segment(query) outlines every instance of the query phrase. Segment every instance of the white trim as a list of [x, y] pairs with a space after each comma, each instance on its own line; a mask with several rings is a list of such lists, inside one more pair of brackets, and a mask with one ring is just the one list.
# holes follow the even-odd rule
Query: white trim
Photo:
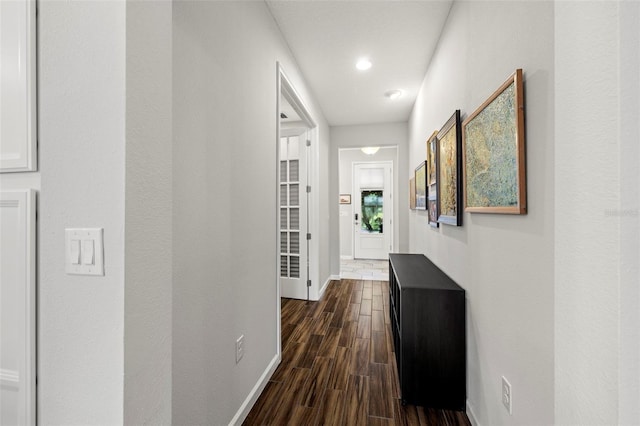
[[320, 300], [325, 292], [327, 287], [331, 281], [340, 281], [340, 279], [341, 279], [339, 275], [330, 275], [324, 283], [322, 287], [320, 288], [318, 296], [318, 300]]
[[472, 426], [481, 426], [476, 417], [471, 404], [469, 400], [467, 398], [466, 407], [466, 413], [469, 420]]
[[271, 361], [245, 400], [228, 425], [241, 425], [246, 418], [269, 381], [281, 361], [281, 355], [277, 353]]
[[307, 256], [307, 260], [311, 263], [310, 272], [308, 277], [312, 282], [312, 286], [309, 290], [309, 298], [311, 299], [317, 290], [319, 278], [318, 273], [319, 253], [317, 236], [319, 227], [318, 218], [313, 213], [313, 207], [319, 205], [318, 174], [316, 163], [319, 157], [319, 136], [317, 126], [304, 102], [284, 71], [280, 63], [276, 61], [276, 140], [276, 150], [275, 154], [276, 170], [276, 233], [275, 279], [276, 285], [276, 341], [277, 355], [281, 356], [282, 351], [281, 342], [281, 305], [280, 282], [280, 249], [281, 245], [280, 220], [280, 144], [281, 134], [280, 111], [280, 102], [281, 96], [285, 98], [300, 117], [304, 125], [308, 126], [312, 154], [307, 166], [311, 174], [310, 181], [312, 187], [311, 196], [307, 208], [311, 212], [307, 231], [313, 235]]
[[340, 256], [341, 260], [354, 260], [354, 257], [350, 255], [342, 255]]
[[[20, 152], [4, 152], [0, 149], [0, 173], [37, 171], [37, 99], [36, 92], [37, 88], [36, 69], [36, 0], [23, 0], [19, 2], [1, 2], [0, 9], [4, 5], [8, 7], [1, 13], [8, 13], [13, 16], [13, 20], [19, 22], [18, 34], [12, 34], [16, 37], [9, 37], [4, 43], [18, 43], [18, 58], [14, 59], [19, 62], [20, 78], [17, 99], [10, 99], [9, 104], [21, 109], [26, 106], [24, 110], [26, 117], [26, 123], [20, 123], [20, 138], [24, 137]], [[0, 88], [0, 92], [3, 92], [3, 96], [11, 92], [5, 88]], [[3, 51], [7, 44], [3, 44]]]

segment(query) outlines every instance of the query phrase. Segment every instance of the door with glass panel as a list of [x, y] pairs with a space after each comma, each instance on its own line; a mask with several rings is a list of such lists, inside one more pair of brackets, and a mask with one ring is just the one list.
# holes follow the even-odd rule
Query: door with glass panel
[[302, 299], [308, 299], [308, 242], [307, 238], [308, 226], [308, 194], [307, 190], [308, 174], [308, 158], [307, 133], [306, 129], [283, 129], [281, 133], [279, 171], [280, 180], [279, 191], [280, 215], [279, 219], [280, 241], [280, 297]]
[[389, 253], [392, 249], [392, 229], [391, 225], [392, 205], [391, 200], [392, 196], [391, 189], [392, 163], [378, 162], [376, 163], [354, 163], [353, 168], [354, 200], [354, 258], [359, 259], [387, 259]]

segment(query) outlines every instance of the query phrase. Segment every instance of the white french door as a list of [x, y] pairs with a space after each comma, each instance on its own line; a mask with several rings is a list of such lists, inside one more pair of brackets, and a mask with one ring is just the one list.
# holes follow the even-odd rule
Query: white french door
[[387, 259], [389, 253], [392, 249], [392, 190], [392, 162], [377, 162], [375, 163], [354, 163], [353, 167], [354, 221], [354, 259]]
[[280, 215], [279, 219], [280, 241], [280, 296], [285, 298], [308, 299], [308, 287], [309, 265], [308, 261], [309, 243], [307, 238], [309, 218], [308, 213], [308, 163], [309, 149], [307, 145], [308, 133], [306, 129], [287, 130], [282, 129], [280, 142], [279, 191]]

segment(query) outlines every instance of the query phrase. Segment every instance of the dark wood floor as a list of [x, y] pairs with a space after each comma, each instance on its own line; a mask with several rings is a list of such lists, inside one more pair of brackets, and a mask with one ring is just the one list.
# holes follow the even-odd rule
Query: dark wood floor
[[320, 302], [308, 302], [291, 299], [282, 299], [282, 361], [245, 421], [245, 425], [470, 425], [466, 413], [430, 409], [402, 404], [399, 400], [399, 389], [388, 311], [388, 282], [381, 281], [341, 280], [331, 282]]

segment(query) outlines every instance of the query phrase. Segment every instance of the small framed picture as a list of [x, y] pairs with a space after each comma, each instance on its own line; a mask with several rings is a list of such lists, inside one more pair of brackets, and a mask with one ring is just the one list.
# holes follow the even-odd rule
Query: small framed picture
[[415, 181], [415, 177], [411, 177], [409, 187], [410, 187], [409, 192], [410, 209], [415, 211], [416, 207], [416, 194]]
[[415, 179], [416, 199], [416, 210], [427, 210], [427, 185], [426, 178], [427, 180], [426, 169], [426, 161], [422, 161], [419, 166], [415, 169], [415, 173], [414, 175]]
[[430, 226], [435, 228], [439, 227], [438, 218], [438, 211], [437, 198], [434, 194], [433, 196], [429, 196], [428, 203], [428, 221]]
[[351, 204], [351, 194], [340, 194], [339, 199], [339, 204]]
[[438, 222], [450, 225], [458, 226], [462, 226], [462, 192], [461, 183], [462, 167], [461, 146], [462, 146], [460, 110], [456, 110], [452, 116], [438, 133], [437, 143], [436, 168], [438, 215]]

